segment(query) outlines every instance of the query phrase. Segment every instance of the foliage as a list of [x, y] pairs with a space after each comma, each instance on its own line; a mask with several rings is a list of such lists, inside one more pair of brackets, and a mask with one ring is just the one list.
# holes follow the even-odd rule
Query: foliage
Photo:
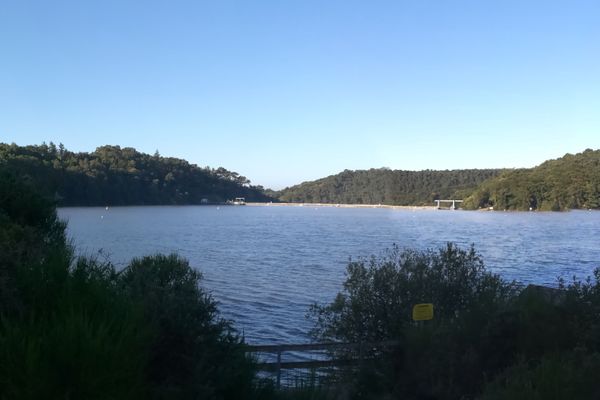
[[[479, 392], [485, 373], [493, 373], [502, 366], [501, 362], [488, 357], [497, 344], [494, 338], [481, 336], [496, 314], [507, 304], [515, 291], [514, 285], [504, 282], [497, 276], [486, 271], [480, 257], [472, 248], [466, 251], [449, 244], [445, 248], [435, 251], [400, 250], [396, 247], [380, 258], [350, 262], [343, 290], [329, 306], [313, 306], [312, 313], [316, 323], [314, 334], [319, 340], [361, 342], [396, 340], [400, 345], [394, 350], [385, 354], [378, 349], [370, 353], [362, 353], [369, 360], [357, 375], [345, 378], [354, 383], [354, 392], [358, 397], [373, 398], [388, 393], [409, 398], [458, 398]], [[421, 303], [434, 303], [434, 320], [416, 324], [411, 319], [412, 306]]]
[[493, 207], [497, 210], [534, 210], [555, 211], [569, 209], [586, 208], [595, 209], [600, 208], [600, 150], [588, 150], [575, 155], [568, 154], [561, 158], [547, 161], [536, 168], [528, 169], [503, 170], [495, 169], [440, 171], [409, 171], [391, 170], [386, 168], [354, 171], [346, 170], [339, 174], [289, 187], [271, 194], [283, 201], [296, 202], [408, 205], [431, 205], [435, 199], [464, 198], [463, 208], [473, 209]]
[[333, 303], [325, 306], [313, 305], [312, 314], [316, 319], [316, 330], [312, 333], [321, 339], [355, 342], [374, 342], [400, 336], [406, 326], [411, 324], [412, 306], [419, 303], [435, 303], [435, 321], [454, 323], [468, 313], [472, 313], [476, 308], [496, 308], [511, 292], [512, 286], [503, 282], [499, 276], [487, 272], [480, 257], [473, 248], [465, 251], [449, 243], [446, 247], [435, 251], [402, 250], [395, 246], [380, 258], [363, 259], [349, 262], [343, 291], [339, 293]]
[[431, 205], [435, 199], [460, 198], [469, 194], [480, 184], [484, 181], [499, 174], [502, 170], [486, 169], [457, 170], [435, 171], [431, 170], [419, 171], [409, 171], [383, 169], [376, 169], [352, 171], [346, 170], [339, 174], [317, 180], [286, 188], [276, 194], [281, 201], [296, 202], [367, 204], [410, 205]]
[[[391, 250], [379, 258], [349, 262], [344, 288], [330, 305], [313, 305], [311, 314], [315, 322], [314, 335], [317, 340], [366, 343], [393, 340], [399, 345], [387, 351], [374, 347], [361, 353], [363, 360], [361, 368], [344, 370], [341, 377], [351, 389], [353, 398], [474, 399], [484, 394], [485, 399], [524, 398], [593, 398], [598, 394], [594, 379], [600, 366], [600, 269], [585, 281], [574, 280], [570, 283], [560, 280], [557, 289], [529, 286], [523, 289], [486, 271], [483, 262], [473, 249], [462, 250], [450, 244], [437, 251]], [[415, 323], [411, 319], [412, 305], [425, 302], [434, 304], [434, 320]], [[559, 382], [562, 387], [554, 397], [547, 396]], [[334, 354], [341, 358], [349, 354]]]
[[47, 260], [33, 268], [25, 268], [19, 272], [18, 286], [23, 296], [24, 308], [17, 313], [2, 315], [0, 321], [0, 383], [2, 399], [25, 398], [83, 398], [94, 399], [117, 398], [143, 398], [145, 391], [143, 376], [149, 331], [124, 297], [117, 290], [111, 279], [113, 272], [111, 267], [88, 260], [79, 260], [72, 268], [61, 259]]
[[481, 400], [560, 400], [583, 399], [595, 399], [600, 398], [600, 390], [597, 383], [598, 376], [600, 372], [600, 353], [591, 354], [584, 349], [577, 349], [564, 353], [546, 355], [539, 362], [528, 362], [523, 360], [508, 369], [487, 386]]
[[53, 202], [39, 195], [31, 183], [18, 178], [3, 170], [0, 175], [0, 265], [1, 276], [0, 295], [2, 300], [0, 314], [0, 398], [127, 398], [143, 397], [143, 374], [146, 331], [134, 310], [116, 289], [112, 266], [85, 259], [73, 260], [71, 247], [66, 240], [65, 224], [58, 219]]
[[21, 146], [0, 143], [0, 164], [20, 177], [29, 177], [42, 192], [56, 198], [63, 206], [181, 204], [201, 204], [205, 202], [220, 202], [237, 197], [244, 197], [249, 201], [270, 201], [270, 197], [266, 196], [261, 186], [252, 186], [250, 181], [245, 177], [221, 167], [216, 169], [199, 167], [184, 160], [141, 153], [132, 148], [122, 148], [118, 146], [101, 146], [91, 153], [75, 153], [67, 150], [61, 145], [57, 148], [53, 143], [36, 146]]
[[190, 267], [186, 260], [173, 254], [168, 256], [158, 255], [136, 259], [121, 273], [120, 282], [123, 291], [133, 300], [141, 305], [148, 322], [157, 332], [152, 345], [147, 374], [156, 398], [175, 398], [236, 399], [247, 398], [253, 391], [254, 368], [251, 360], [246, 357], [244, 344], [234, 331], [230, 323], [219, 318], [215, 301], [199, 287], [201, 274]]
[[507, 171], [502, 174], [483, 183], [462, 205], [466, 208], [472, 208], [493, 207], [498, 210], [532, 210], [555, 211], [569, 209], [589, 208], [594, 209], [600, 208], [600, 150], [588, 150], [574, 155], [568, 154], [561, 158], [547, 161], [532, 169], [522, 169]]
[[207, 399], [242, 399], [267, 398], [274, 393], [269, 387], [257, 385], [254, 380], [254, 362], [246, 356], [243, 341], [237, 336], [230, 323], [220, 318], [214, 300], [199, 286], [201, 275], [180, 257], [158, 255], [135, 260], [119, 274], [111, 264], [83, 258], [75, 259], [65, 237], [65, 224], [58, 220], [53, 204], [35, 192], [31, 186], [9, 174], [0, 174], [0, 235], [0, 247], [3, 251], [22, 250], [0, 259], [2, 275], [0, 321], [0, 399], [74, 398], [99, 399], [145, 398], [166, 399], [200, 398]]
[[12, 309], [19, 307], [20, 301], [16, 286], [18, 267], [24, 265], [34, 269], [50, 258], [61, 259], [68, 263], [72, 252], [65, 235], [65, 224], [58, 219], [53, 202], [39, 195], [31, 183], [19, 179], [12, 174], [0, 168], [0, 311]]

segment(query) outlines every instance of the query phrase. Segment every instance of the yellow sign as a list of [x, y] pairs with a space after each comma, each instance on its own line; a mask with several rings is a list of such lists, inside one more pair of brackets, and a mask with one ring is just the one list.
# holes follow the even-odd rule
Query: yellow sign
[[433, 303], [423, 303], [414, 305], [412, 312], [412, 317], [414, 321], [420, 321], [429, 320], [433, 319]]

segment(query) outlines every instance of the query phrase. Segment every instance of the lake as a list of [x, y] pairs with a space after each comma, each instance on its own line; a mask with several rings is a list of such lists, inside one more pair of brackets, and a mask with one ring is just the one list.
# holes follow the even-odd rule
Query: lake
[[378, 255], [394, 244], [408, 248], [438, 248], [450, 240], [466, 248], [472, 244], [483, 257], [488, 269], [524, 283], [556, 284], [557, 277], [588, 276], [600, 263], [600, 212], [576, 211], [561, 213], [524, 212], [520, 213], [406, 209], [291, 206], [175, 206], [91, 208], [60, 208], [59, 215], [68, 221], [68, 229], [79, 254], [107, 257], [120, 268], [132, 258], [149, 254], [177, 252], [204, 274], [204, 285], [219, 303], [223, 316], [234, 321], [250, 344], [308, 342], [307, 333], [311, 326], [305, 315], [311, 302], [329, 303], [341, 288], [347, 263], [350, 258]]

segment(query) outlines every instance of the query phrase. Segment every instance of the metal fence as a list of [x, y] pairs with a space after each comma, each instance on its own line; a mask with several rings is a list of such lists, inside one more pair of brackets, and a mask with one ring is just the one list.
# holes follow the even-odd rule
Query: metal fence
[[387, 341], [383, 342], [363, 343], [323, 343], [301, 344], [257, 345], [247, 346], [247, 352], [253, 355], [258, 363], [259, 377], [272, 379], [277, 387], [293, 387], [298, 388], [310, 386], [319, 386], [335, 382], [343, 368], [351, 368], [359, 366], [363, 362], [373, 358], [384, 350], [398, 345], [397, 341]]

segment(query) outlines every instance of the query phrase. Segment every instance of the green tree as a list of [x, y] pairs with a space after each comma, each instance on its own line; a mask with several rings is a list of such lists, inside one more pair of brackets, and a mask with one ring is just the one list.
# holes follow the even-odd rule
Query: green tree
[[72, 250], [66, 239], [65, 230], [66, 224], [58, 219], [53, 202], [39, 195], [30, 182], [18, 178], [14, 175], [0, 168], [0, 311], [7, 311], [23, 305], [16, 286], [17, 273], [19, 268], [40, 268], [41, 264], [50, 259], [58, 260], [67, 264], [71, 261]]
[[407, 171], [383, 169], [376, 169], [352, 171], [346, 170], [339, 174], [289, 187], [275, 193], [279, 200], [293, 202], [307, 202], [371, 204], [406, 205], [432, 205], [434, 198], [462, 198], [470, 193], [482, 182], [501, 173], [501, 170], [475, 170], [435, 171], [428, 170], [422, 171]]
[[598, 185], [600, 173], [600, 151], [588, 150], [574, 155], [568, 154], [561, 158], [547, 161], [534, 168], [508, 171], [481, 184], [467, 199], [464, 206], [470, 208], [493, 207], [499, 210], [528, 210], [559, 211], [568, 209], [589, 208], [598, 208], [600, 201], [600, 194], [598, 190]]
[[[487, 272], [480, 257], [473, 249], [463, 250], [450, 244], [437, 251], [417, 251], [394, 248], [381, 257], [349, 262], [344, 288], [330, 305], [314, 305], [310, 314], [316, 323], [313, 334], [318, 340], [365, 343], [394, 340], [400, 344], [388, 352], [378, 348], [364, 349], [362, 355], [368, 360], [358, 372], [346, 370], [351, 376], [343, 377], [351, 382], [359, 398], [377, 398], [385, 393], [392, 394], [400, 398], [428, 398], [451, 399], [470, 398], [480, 392], [487, 375], [492, 375], [511, 363], [512, 353], [504, 351], [503, 340], [492, 331], [483, 334], [516, 293], [515, 285], [504, 281], [498, 276]], [[416, 325], [410, 318], [413, 305], [420, 303], [434, 303], [434, 319]]]
[[14, 146], [0, 143], [0, 164], [21, 179], [29, 179], [46, 195], [59, 201], [59, 205], [102, 205], [187, 204], [202, 204], [202, 198], [214, 202], [220, 202], [237, 197], [244, 197], [249, 201], [273, 201], [262, 189], [252, 186], [247, 178], [223, 168], [215, 170], [199, 167], [184, 160], [141, 153], [132, 148], [122, 148], [118, 146], [101, 146], [91, 153], [72, 153], [63, 148], [56, 150], [56, 146]]
[[185, 399], [192, 398], [215, 399], [235, 399], [252, 398], [254, 391], [253, 381], [254, 375], [253, 362], [246, 357], [244, 344], [229, 322], [220, 318], [215, 301], [200, 286], [201, 274], [190, 267], [187, 261], [175, 255], [156, 255], [133, 260], [129, 266], [121, 273], [120, 282], [123, 291], [144, 310], [148, 323], [154, 327], [155, 332], [147, 375], [153, 387], [152, 391], [156, 398]]
[[2, 301], [0, 311], [0, 399], [76, 398], [95, 399], [127, 399], [144, 398], [167, 399], [250, 399], [268, 395], [268, 391], [258, 391], [254, 379], [254, 362], [246, 356], [244, 344], [229, 322], [220, 318], [214, 300], [199, 286], [201, 275], [180, 257], [158, 255], [135, 260], [119, 274], [111, 264], [83, 258], [75, 259], [65, 237], [65, 224], [58, 220], [53, 203], [36, 193], [34, 188], [11, 175], [2, 173], [0, 179], [0, 264]]
[[3, 171], [0, 175], [0, 330], [0, 399], [25, 398], [87, 398], [91, 399], [143, 397], [144, 387], [142, 383], [145, 351], [144, 328], [130, 303], [116, 290], [114, 269], [110, 266], [83, 259], [75, 261], [72, 256], [72, 250], [65, 238], [65, 224], [58, 219], [53, 202], [36, 193], [33, 186]]

